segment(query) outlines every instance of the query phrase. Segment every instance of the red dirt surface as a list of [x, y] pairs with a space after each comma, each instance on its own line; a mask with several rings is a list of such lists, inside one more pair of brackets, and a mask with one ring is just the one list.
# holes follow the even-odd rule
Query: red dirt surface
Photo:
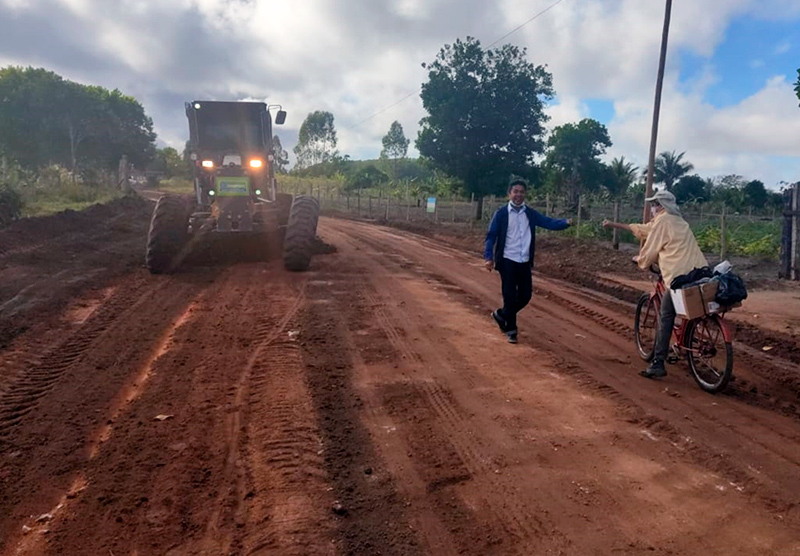
[[[336, 252], [314, 257], [311, 272], [289, 275], [277, 261], [187, 266], [173, 276], [150, 276], [141, 266], [149, 204], [129, 200], [88, 221], [26, 243], [22, 239], [0, 255], [6, 277], [16, 276], [17, 289], [5, 283], [0, 303], [21, 308], [0, 317], [9, 329], [0, 358], [0, 554], [278, 554], [566, 554], [797, 554], [800, 549], [800, 391], [797, 364], [777, 349], [766, 353], [739, 342], [735, 345], [737, 378], [726, 395], [710, 396], [697, 389], [682, 362], [662, 381], [641, 380], [631, 337], [632, 307], [623, 284], [577, 283], [537, 273], [535, 300], [520, 316], [520, 345], [507, 345], [487, 314], [499, 301], [499, 282], [472, 252], [409, 233], [356, 222], [321, 219], [320, 235]], [[546, 267], [550, 238], [539, 244], [538, 262]]]

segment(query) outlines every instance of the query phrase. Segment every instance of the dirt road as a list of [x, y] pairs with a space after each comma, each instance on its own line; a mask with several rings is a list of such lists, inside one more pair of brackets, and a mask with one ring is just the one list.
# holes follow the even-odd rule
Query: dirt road
[[338, 252], [314, 258], [311, 272], [288, 275], [277, 262], [188, 267], [172, 277], [150, 276], [141, 268], [101, 275], [46, 320], [31, 318], [30, 330], [18, 332], [0, 354], [0, 554], [210, 554], [569, 554], [800, 554], [800, 415], [796, 364], [737, 345], [737, 380], [730, 394], [714, 397], [699, 391], [680, 364], [661, 382], [640, 379], [631, 339], [632, 305], [590, 290], [537, 275], [534, 303], [520, 316], [520, 345], [507, 345], [487, 315], [499, 298], [498, 276], [488, 274], [474, 256], [419, 236], [355, 222], [322, 219], [319, 235]]

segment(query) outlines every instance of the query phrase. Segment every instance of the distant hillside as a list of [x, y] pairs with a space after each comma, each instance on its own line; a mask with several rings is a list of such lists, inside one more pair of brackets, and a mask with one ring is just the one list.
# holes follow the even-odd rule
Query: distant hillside
[[330, 176], [339, 172], [345, 174], [353, 173], [373, 165], [387, 174], [400, 180], [416, 178], [422, 182], [433, 178], [433, 171], [419, 159], [405, 159], [397, 160], [396, 175], [394, 177], [395, 161], [384, 159], [372, 159], [370, 160], [349, 160], [336, 163], [323, 163], [301, 170], [297, 170], [289, 173], [302, 177], [313, 177]]

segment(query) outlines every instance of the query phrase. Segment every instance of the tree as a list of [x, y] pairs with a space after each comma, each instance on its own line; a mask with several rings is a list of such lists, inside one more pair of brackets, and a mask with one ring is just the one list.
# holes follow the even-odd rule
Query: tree
[[152, 166], [159, 171], [163, 171], [166, 178], [181, 177], [188, 177], [188, 173], [189, 167], [187, 163], [178, 151], [172, 147], [167, 147], [157, 150], [155, 163]]
[[367, 166], [358, 168], [346, 176], [346, 189], [351, 190], [370, 189], [388, 181], [388, 176], [373, 164]]
[[674, 185], [672, 191], [675, 196], [678, 203], [681, 204], [688, 202], [704, 202], [708, 199], [707, 182], [697, 174], [681, 177]]
[[638, 168], [633, 165], [633, 163], [625, 161], [624, 156], [613, 159], [609, 167], [609, 174], [608, 179], [603, 183], [613, 199], [620, 199], [636, 181], [638, 173]]
[[283, 174], [287, 173], [288, 157], [288, 152], [283, 148], [279, 138], [276, 134], [273, 138], [273, 151], [275, 172]]
[[796, 83], [795, 81], [795, 86], [794, 90], [796, 93], [797, 98], [798, 96], [798, 100], [800, 100], [800, 68], [798, 68], [797, 73], [798, 73], [798, 77]]
[[394, 180], [398, 179], [398, 161], [406, 157], [410, 140], [405, 137], [402, 126], [398, 121], [393, 121], [387, 134], [383, 137], [382, 142], [383, 148], [380, 154], [381, 159], [390, 159], [392, 162], [392, 176]]
[[551, 179], [557, 190], [566, 193], [569, 206], [573, 210], [577, 210], [578, 198], [583, 190], [588, 189], [608, 178], [607, 167], [598, 159], [612, 144], [605, 126], [596, 120], [586, 118], [575, 124], [565, 124], [554, 129], [548, 141], [549, 148], [545, 162]]
[[155, 157], [155, 135], [152, 122], [139, 102], [117, 90], [109, 91], [101, 87], [84, 85], [65, 80], [54, 73], [43, 69], [9, 67], [0, 70], [0, 154], [18, 162], [24, 169], [33, 170], [56, 164], [76, 170], [80, 166], [86, 169], [115, 169], [121, 156], [125, 154], [132, 163], [143, 167]]
[[744, 185], [743, 190], [746, 203], [755, 208], [763, 208], [767, 203], [769, 196], [763, 182], [757, 180], [753, 180]]
[[674, 184], [682, 177], [690, 172], [694, 167], [691, 163], [682, 161], [685, 152], [676, 155], [675, 151], [669, 152], [666, 151], [659, 154], [655, 162], [654, 171], [654, 183], [663, 183], [667, 190], [671, 191]]
[[548, 118], [544, 112], [544, 102], [553, 97], [552, 76], [543, 66], [537, 66], [527, 61], [526, 50], [507, 44], [496, 50], [484, 50], [478, 40], [468, 37], [441, 48], [434, 62], [425, 66], [428, 70], [428, 81], [422, 85], [421, 99], [428, 115], [421, 120], [416, 144], [421, 156], [436, 168], [463, 182], [467, 193], [474, 193], [479, 199], [477, 214], [482, 210], [481, 200], [484, 195], [504, 192], [508, 177], [511, 173], [526, 174], [531, 172], [534, 156], [543, 152], [544, 125]]
[[321, 163], [329, 162], [338, 154], [336, 150], [337, 138], [334, 123], [334, 116], [328, 111], [316, 111], [309, 114], [300, 127], [298, 143], [293, 150], [297, 158], [297, 165], [299, 169], [306, 168]]
[[746, 203], [744, 188], [747, 183], [741, 175], [732, 174], [723, 176], [714, 180], [711, 189], [711, 200], [717, 203], [723, 203], [735, 210], [741, 210]]

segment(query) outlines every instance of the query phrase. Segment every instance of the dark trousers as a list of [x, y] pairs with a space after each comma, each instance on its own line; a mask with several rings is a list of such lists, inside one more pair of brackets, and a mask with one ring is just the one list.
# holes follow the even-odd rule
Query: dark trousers
[[652, 363], [653, 367], [659, 366], [663, 367], [670, 347], [670, 341], [676, 316], [673, 302], [669, 290], [662, 296], [660, 317], [656, 340], [654, 356]]
[[532, 269], [530, 263], [517, 263], [503, 258], [498, 265], [497, 269], [500, 274], [502, 282], [503, 308], [498, 310], [501, 317], [506, 321], [508, 331], [517, 331], [516, 317], [518, 312], [528, 304], [532, 295]]

